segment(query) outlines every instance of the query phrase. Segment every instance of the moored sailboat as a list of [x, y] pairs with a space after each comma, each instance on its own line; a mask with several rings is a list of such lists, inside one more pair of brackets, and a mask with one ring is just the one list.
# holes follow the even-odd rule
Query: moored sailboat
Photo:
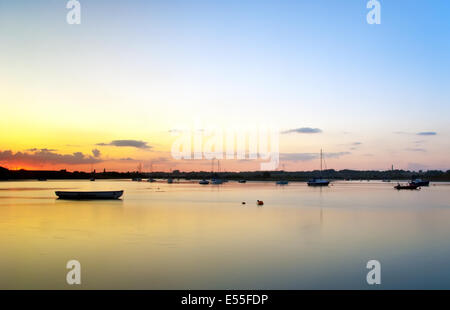
[[[309, 185], [307, 186], [328, 186], [330, 182], [329, 180], [324, 179], [321, 177], [319, 178], [315, 178], [308, 180], [307, 184]], [[320, 155], [320, 175], [322, 175], [322, 171], [323, 153], [321, 148]]]
[[420, 179], [415, 179], [410, 182], [410, 185], [425, 186], [429, 186], [429, 183], [431, 182], [418, 178]]

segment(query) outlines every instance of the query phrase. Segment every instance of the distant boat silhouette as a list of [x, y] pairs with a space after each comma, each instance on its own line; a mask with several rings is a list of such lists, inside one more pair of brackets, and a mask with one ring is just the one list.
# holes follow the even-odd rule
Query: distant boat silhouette
[[246, 183], [246, 180], [240, 180], [237, 182], [242, 183]]
[[205, 185], [209, 184], [209, 181], [208, 181], [204, 179], [198, 182], [200, 183], [198, 184]]
[[[310, 180], [307, 182], [308, 186], [328, 186], [330, 182], [328, 181], [330, 180], [322, 179], [321, 177], [319, 178], [314, 178]], [[322, 175], [322, 165], [323, 157], [322, 148], [320, 151], [320, 175]]]
[[98, 199], [116, 199], [120, 198], [123, 194], [123, 190], [119, 190], [121, 191], [92, 191], [88, 192], [80, 191], [56, 191], [55, 194], [60, 198], [58, 199], [78, 200], [87, 199], [85, 200]]
[[398, 190], [415, 190], [421, 187], [417, 186], [419, 185], [410, 184], [406, 185], [401, 185], [398, 183], [399, 184], [394, 187], [394, 188]]
[[430, 181], [426, 181], [421, 179], [415, 179], [411, 181], [410, 184], [420, 186], [429, 186]]
[[276, 184], [279, 185], [286, 185], [290, 182], [283, 180], [279, 180], [281, 181], [277, 181]]

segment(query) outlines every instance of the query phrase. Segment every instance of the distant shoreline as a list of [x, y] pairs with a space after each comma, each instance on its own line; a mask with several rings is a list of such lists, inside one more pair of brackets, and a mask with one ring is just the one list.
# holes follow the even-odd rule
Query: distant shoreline
[[[383, 179], [359, 180], [353, 180], [333, 179], [329, 179], [330, 184], [337, 181], [352, 182], [368, 183], [373, 182], [379, 182]], [[196, 184], [203, 179], [181, 179], [175, 179], [172, 184], [181, 184], [179, 183], [188, 184]], [[36, 179], [0, 179], [0, 184], [3, 182], [28, 182], [33, 181], [40, 182]], [[90, 179], [47, 179], [44, 181], [87, 181]], [[410, 179], [393, 179], [385, 184], [397, 184], [397, 182], [410, 182]], [[442, 183], [446, 183], [450, 182], [450, 180], [427, 180], [435, 184]], [[289, 180], [289, 184], [292, 183], [303, 183], [307, 184], [308, 180]], [[245, 180], [248, 182], [276, 182], [276, 180]], [[127, 178], [112, 178], [108, 179], [97, 179], [97, 181], [106, 180], [132, 180]], [[167, 183], [166, 179], [155, 179], [154, 183]], [[226, 180], [233, 182], [238, 182], [238, 180]], [[146, 183], [146, 179], [143, 179], [142, 182]]]
[[282, 180], [303, 182], [313, 178], [318, 178], [320, 177], [332, 180], [408, 180], [416, 178], [420, 178], [432, 181], [450, 181], [450, 170], [445, 171], [435, 170], [423, 171], [389, 170], [385, 171], [367, 170], [336, 170], [330, 169], [322, 171], [257, 171], [235, 172], [209, 172], [205, 171], [193, 172], [184, 172], [176, 170], [172, 172], [123, 172], [107, 171], [96, 173], [80, 172], [76, 171], [70, 172], [66, 170], [53, 171], [35, 170], [10, 170], [0, 167], [0, 181], [51, 179], [56, 180], [66, 180], [89, 179], [93, 178], [98, 179], [122, 179], [143, 178], [166, 179], [170, 178], [174, 179], [197, 180], [217, 178], [215, 179], [237, 180], [260, 181], [277, 181]]

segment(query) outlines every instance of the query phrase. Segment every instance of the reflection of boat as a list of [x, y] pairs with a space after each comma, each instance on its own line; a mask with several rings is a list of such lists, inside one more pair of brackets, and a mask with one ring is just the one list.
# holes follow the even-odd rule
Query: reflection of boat
[[240, 180], [237, 182], [242, 183], [246, 183], [246, 180]]
[[[314, 178], [310, 180], [307, 183], [308, 186], [328, 186], [330, 182], [328, 180], [320, 178]], [[323, 154], [321, 149], [320, 154], [320, 174], [322, 174], [322, 168]]]
[[88, 199], [116, 199], [120, 198], [123, 194], [123, 190], [119, 190], [121, 191], [95, 191], [91, 192], [73, 191], [56, 191], [55, 193], [59, 198], [60, 199], [69, 199], [73, 200]]
[[205, 185], [209, 184], [209, 181], [208, 181], [204, 179], [198, 182], [200, 183], [198, 184]]
[[398, 190], [415, 190], [419, 188], [419, 186], [417, 185], [411, 184], [405, 185], [401, 185], [398, 183], [399, 184], [394, 187], [394, 188]]
[[430, 181], [426, 181], [421, 179], [415, 179], [410, 182], [411, 185], [424, 186], [429, 186]]
[[275, 183], [278, 185], [287, 185], [288, 183], [288, 181], [282, 180], [278, 181]]

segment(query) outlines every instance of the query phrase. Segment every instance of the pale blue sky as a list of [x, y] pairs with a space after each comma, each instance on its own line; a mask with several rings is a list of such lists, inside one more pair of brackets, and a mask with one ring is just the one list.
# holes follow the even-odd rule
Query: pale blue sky
[[[429, 167], [448, 168], [450, 97], [450, 1], [381, 0], [381, 25], [367, 25], [366, 20], [366, 0], [328, 1], [106, 1], [80, 0], [82, 7], [82, 25], [66, 25], [66, 0], [50, 1], [0, 1], [0, 63], [2, 70], [0, 81], [7, 81], [9, 86], [26, 85], [52, 93], [39, 98], [48, 109], [58, 107], [65, 98], [64, 93], [81, 93], [66, 101], [67, 107], [88, 108], [97, 115], [109, 107], [120, 110], [125, 133], [148, 125], [148, 131], [166, 130], [186, 120], [199, 119], [215, 122], [243, 122], [256, 119], [273, 123], [284, 130], [301, 127], [322, 128], [319, 144], [335, 151], [344, 151], [337, 145], [358, 141], [371, 146], [363, 153], [386, 157], [383, 161], [367, 162], [380, 169], [395, 152], [399, 158], [411, 157], [403, 165], [413, 162], [427, 165], [431, 157], [435, 163]], [[283, 143], [286, 152], [314, 151], [317, 145], [311, 141], [303, 145], [290, 135]], [[436, 136], [427, 137], [426, 156], [407, 143], [415, 143], [414, 134], [422, 131], [438, 132]], [[62, 117], [54, 125], [77, 126], [75, 120]], [[99, 120], [74, 111], [90, 126]], [[23, 108], [31, 105], [30, 101], [23, 99]], [[407, 137], [393, 133], [398, 131], [408, 133]]]

